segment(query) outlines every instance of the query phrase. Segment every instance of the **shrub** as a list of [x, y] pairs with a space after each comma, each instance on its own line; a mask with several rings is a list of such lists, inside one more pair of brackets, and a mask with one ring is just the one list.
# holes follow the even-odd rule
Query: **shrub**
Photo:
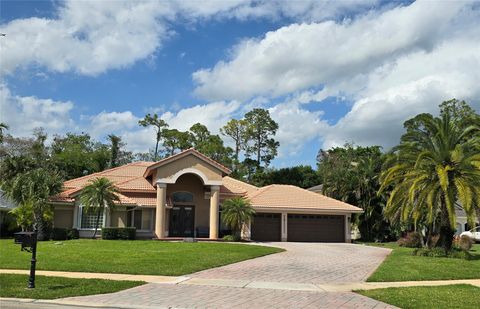
[[79, 237], [79, 233], [77, 229], [61, 228], [53, 228], [51, 232], [51, 237], [49, 237], [53, 240], [63, 240], [78, 239]]
[[405, 237], [401, 238], [397, 241], [397, 244], [402, 247], [417, 248], [421, 248], [422, 246], [422, 235], [418, 232], [409, 232]]
[[456, 240], [455, 241], [454, 245], [460, 249], [464, 251], [469, 251], [472, 247], [474, 243], [474, 240], [468, 236], [467, 235], [463, 235]]
[[67, 240], [67, 232], [65, 228], [53, 228], [51, 234], [51, 239], [56, 240]]
[[72, 229], [67, 229], [67, 239], [79, 239], [79, 233], [78, 229], [74, 228]]
[[134, 240], [136, 236], [136, 228], [134, 227], [114, 228], [111, 227], [107, 228], [102, 228], [102, 239], [107, 239], [112, 240], [116, 239], [129, 240]]
[[225, 241], [236, 242], [241, 240], [240, 237], [233, 235], [225, 235], [222, 239]]
[[427, 241], [427, 245], [430, 249], [431, 248], [435, 247], [440, 237], [439, 235], [432, 235], [434, 236], [430, 236]]
[[454, 248], [450, 251], [446, 251], [442, 248], [418, 248], [413, 251], [413, 255], [415, 256], [436, 257], [451, 258], [464, 259], [468, 260], [472, 259], [472, 255], [466, 251]]

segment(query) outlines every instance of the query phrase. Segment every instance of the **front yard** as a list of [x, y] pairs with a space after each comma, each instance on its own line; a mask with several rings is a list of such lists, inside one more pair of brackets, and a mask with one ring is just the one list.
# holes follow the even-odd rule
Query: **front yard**
[[[93, 272], [179, 276], [207, 269], [283, 251], [283, 249], [256, 245], [220, 243], [201, 243], [165, 242], [146, 240], [125, 241], [117, 240], [99, 240], [82, 239], [78, 240], [39, 242], [37, 253], [37, 270]], [[13, 243], [13, 239], [1, 239], [0, 244], [0, 269], [29, 269], [31, 254], [20, 251], [20, 246]]]
[[357, 291], [358, 293], [371, 298], [405, 309], [413, 308], [417, 309], [426, 308], [446, 309], [463, 308], [480, 308], [480, 288], [469, 285], [449, 285], [445, 286], [438, 286], [432, 287], [428, 286], [420, 287], [391, 288]]
[[385, 247], [393, 249], [393, 251], [373, 274], [366, 280], [371, 282], [408, 281], [431, 280], [466, 279], [480, 279], [480, 244], [475, 244], [470, 253], [474, 256], [474, 260], [468, 260], [452, 258], [441, 258], [433, 257], [413, 256], [411, 252], [415, 249], [400, 247], [395, 243], [387, 243], [385, 244], [368, 244], [371, 245]]
[[26, 298], [39, 299], [51, 299], [75, 296], [80, 296], [98, 294], [111, 293], [126, 289], [135, 287], [144, 284], [144, 282], [134, 281], [118, 281], [94, 279], [76, 279], [60, 277], [56, 277], [36, 276], [36, 287], [33, 289], [27, 289], [28, 275], [6, 274], [0, 274], [0, 297]]

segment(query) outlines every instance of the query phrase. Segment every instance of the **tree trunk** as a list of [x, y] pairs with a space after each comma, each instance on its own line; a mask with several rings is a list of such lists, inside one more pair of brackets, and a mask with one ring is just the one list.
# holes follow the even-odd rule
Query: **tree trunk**
[[42, 213], [38, 211], [34, 211], [34, 222], [33, 227], [35, 232], [36, 229], [37, 233], [37, 239], [40, 240], [45, 240], [46, 236], [45, 234], [44, 223], [42, 216]]
[[451, 227], [449, 218], [449, 214], [447, 208], [444, 198], [442, 198], [441, 201], [441, 215], [440, 230], [439, 239], [436, 245], [436, 247], [440, 247], [444, 249], [445, 251], [449, 251], [452, 249], [453, 241], [454, 231]]
[[157, 137], [155, 149], [155, 155], [154, 153], [155, 158], [154, 158], [156, 162], [158, 159], [158, 150], [159, 140]]
[[97, 210], [97, 216], [95, 225], [95, 229], [94, 233], [92, 237], [92, 239], [95, 239], [96, 237], [97, 232], [99, 223], [100, 216], [101, 210], [99, 210], [101, 209]]

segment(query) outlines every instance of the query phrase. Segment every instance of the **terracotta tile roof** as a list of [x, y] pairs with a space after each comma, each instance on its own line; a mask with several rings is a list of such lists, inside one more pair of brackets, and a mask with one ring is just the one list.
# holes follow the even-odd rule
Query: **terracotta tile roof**
[[223, 184], [220, 189], [220, 193], [226, 194], [237, 195], [245, 195], [249, 193], [252, 193], [260, 189], [257, 187], [241, 181], [228, 176], [224, 176], [226, 177], [223, 177]]
[[147, 176], [148, 172], [153, 169], [175, 160], [179, 159], [190, 154], [194, 155], [200, 159], [214, 166], [225, 174], [230, 174], [231, 170], [214, 160], [201, 153], [194, 148], [190, 148], [173, 155], [156, 162], [152, 163], [147, 169], [143, 175], [143, 176]]
[[64, 182], [64, 188], [74, 188], [81, 189], [93, 179], [102, 177], [106, 177], [117, 185], [120, 191], [137, 190], [142, 190], [155, 192], [155, 188], [142, 176], [148, 166], [154, 163], [151, 162], [133, 162], [133, 163], [110, 169]]
[[154, 193], [133, 193], [129, 192], [127, 193], [123, 193], [124, 195], [132, 200], [134, 200], [137, 205], [140, 206], [156, 207], [156, 194]]
[[290, 185], [270, 185], [260, 188], [260, 189], [249, 194], [246, 195], [254, 208], [297, 209], [302, 209], [320, 211], [334, 211], [357, 212], [362, 212], [362, 209], [335, 199], [294, 186]]

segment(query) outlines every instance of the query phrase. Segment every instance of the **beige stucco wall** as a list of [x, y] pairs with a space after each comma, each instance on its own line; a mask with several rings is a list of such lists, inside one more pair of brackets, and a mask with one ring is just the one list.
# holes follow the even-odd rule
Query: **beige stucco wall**
[[53, 223], [55, 228], [72, 228], [73, 224], [73, 207], [63, 206], [55, 206], [54, 209], [54, 221]]
[[[209, 227], [209, 207], [210, 203], [209, 199], [205, 199], [204, 187], [202, 182], [198, 176], [191, 174], [185, 174], [178, 178], [177, 182], [174, 184], [167, 184], [167, 196], [171, 196], [175, 192], [184, 191], [192, 193], [194, 195], [195, 217], [195, 227]], [[169, 214], [169, 210], [167, 210], [167, 217], [166, 224], [168, 230]]]
[[174, 161], [161, 166], [153, 173], [155, 177], [154, 180], [166, 178], [170, 178], [180, 171], [185, 169], [190, 168], [196, 169], [203, 173], [210, 181], [222, 181], [222, 172], [214, 167], [208, 164], [202, 160], [191, 154], [184, 157]]

